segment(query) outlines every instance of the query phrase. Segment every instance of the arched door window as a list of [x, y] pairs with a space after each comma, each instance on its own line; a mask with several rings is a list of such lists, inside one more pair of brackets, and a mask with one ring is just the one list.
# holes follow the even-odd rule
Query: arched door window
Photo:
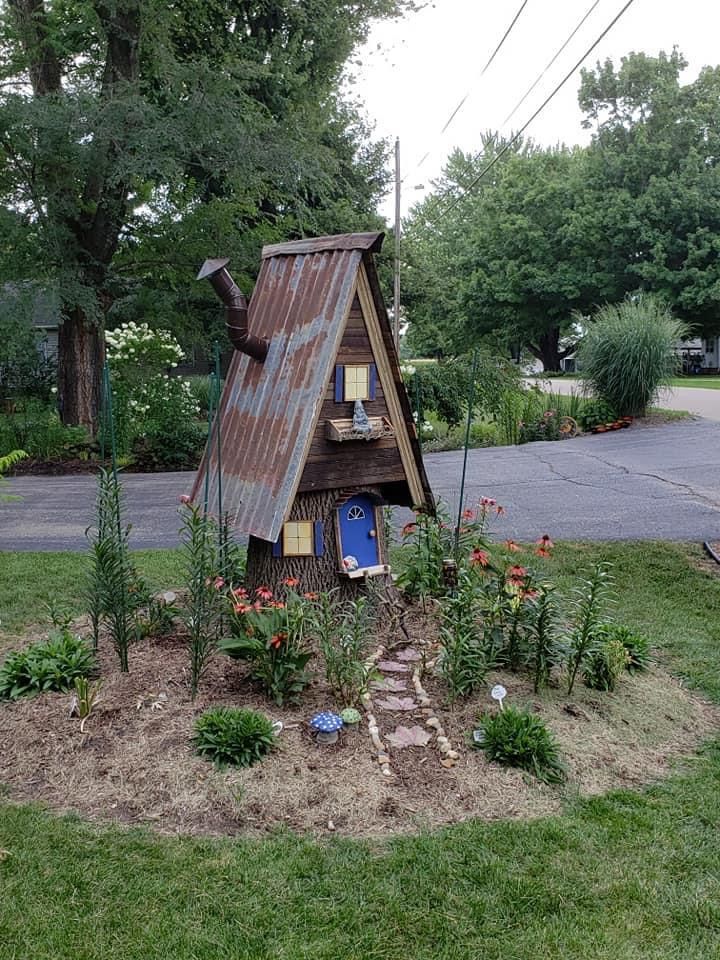
[[365, 513], [361, 506], [354, 505], [348, 510], [347, 517], [348, 520], [365, 520]]

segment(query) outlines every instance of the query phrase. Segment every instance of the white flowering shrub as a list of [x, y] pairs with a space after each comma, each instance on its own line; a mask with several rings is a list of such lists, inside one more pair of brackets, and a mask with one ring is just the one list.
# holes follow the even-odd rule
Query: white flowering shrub
[[183, 378], [169, 375], [168, 369], [176, 367], [183, 358], [181, 346], [169, 331], [151, 329], [148, 325], [129, 322], [106, 334], [107, 357], [110, 369], [115, 404], [114, 417], [118, 449], [126, 455], [132, 452], [134, 460], [150, 469], [160, 469], [174, 466], [181, 468], [194, 466], [205, 435], [204, 429], [196, 422], [201, 408], [192, 392], [190, 382]]
[[425, 419], [419, 422], [417, 412], [413, 412], [413, 418], [415, 422], [419, 438], [422, 440], [429, 439], [434, 435], [434, 428], [433, 424]]
[[114, 376], [132, 382], [143, 379], [149, 374], [160, 373], [170, 367], [174, 368], [185, 357], [178, 342], [170, 332], [165, 330], [153, 330], [146, 323], [136, 324], [130, 321], [105, 334], [107, 359]]

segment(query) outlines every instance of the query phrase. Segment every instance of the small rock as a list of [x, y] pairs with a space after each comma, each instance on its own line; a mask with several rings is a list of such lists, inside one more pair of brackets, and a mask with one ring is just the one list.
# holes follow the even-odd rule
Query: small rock
[[426, 720], [426, 725], [435, 728], [440, 728], [440, 722], [438, 718], [434, 716], [432, 716]]
[[381, 765], [390, 763], [390, 758], [388, 754], [380, 753], [377, 758], [378, 761]]
[[438, 733], [437, 742], [439, 746], [445, 746], [450, 747], [449, 741], [447, 737]]
[[329, 819], [328, 824], [328, 830], [333, 831], [335, 830], [335, 826], [333, 821]]
[[421, 712], [422, 712], [423, 716], [428, 717], [432, 717], [434, 714], [434, 710], [430, 707], [424, 707]]
[[455, 766], [455, 760], [451, 758], [447, 757], [440, 761], [442, 766], [449, 769]]
[[415, 662], [421, 659], [420, 653], [414, 649], [409, 647], [397, 651], [395, 655], [397, 660], [407, 662]]
[[381, 671], [403, 673], [408, 672], [408, 665], [406, 664], [394, 661], [380, 661], [377, 666]]
[[392, 772], [389, 766], [386, 765], [382, 767], [382, 773], [384, 776], [388, 776], [388, 777], [392, 775]]
[[450, 749], [447, 753], [447, 757], [451, 759], [456, 760], [459, 758], [459, 754], [456, 750]]
[[419, 696], [419, 702], [421, 707], [428, 708], [431, 706], [431, 702], [430, 698], [423, 696]]

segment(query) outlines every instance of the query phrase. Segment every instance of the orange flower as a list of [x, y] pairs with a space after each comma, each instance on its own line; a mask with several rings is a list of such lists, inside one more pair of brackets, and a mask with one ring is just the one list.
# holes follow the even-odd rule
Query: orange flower
[[257, 597], [263, 600], [269, 600], [273, 598], [273, 594], [267, 586], [262, 585], [257, 588], [255, 592]]
[[512, 539], [507, 539], [509, 540], [504, 541], [504, 545], [505, 549], [511, 552], [521, 552], [522, 548]]
[[517, 565], [511, 567], [508, 572], [508, 582], [514, 586], [522, 586], [528, 573], [527, 569], [521, 566]]
[[541, 546], [535, 550], [535, 554], [539, 557], [543, 558], [547, 558], [551, 557], [551, 551], [546, 548]]
[[470, 560], [471, 565], [478, 565], [482, 567], [488, 567], [490, 560], [489, 553], [478, 548], [474, 548], [471, 553]]
[[475, 520], [475, 511], [471, 509], [465, 509], [462, 514], [462, 518], [467, 521], [471, 521]]
[[222, 589], [225, 584], [224, 578], [217, 576], [213, 583], [214, 589], [218, 590]]
[[282, 602], [275, 600], [269, 602], [269, 607], [276, 609], [284, 609], [286, 605]]
[[315, 601], [319, 599], [319, 595], [315, 592], [307, 592], [303, 594], [303, 598], [311, 601]]
[[278, 649], [281, 645], [284, 639], [286, 639], [286, 634], [282, 633], [274, 634], [270, 640], [270, 644], [273, 648]]
[[496, 515], [498, 516], [505, 515], [506, 511], [504, 507], [500, 505], [496, 505]]
[[296, 587], [299, 583], [299, 579], [294, 577], [288, 577], [283, 580], [284, 585], [290, 588]]
[[492, 507], [496, 506], [496, 501], [494, 498], [482, 497], [480, 501], [480, 505], [485, 508]]
[[411, 535], [415, 531], [417, 526], [415, 522], [409, 522], [404, 525], [400, 534], [404, 537]]
[[235, 604], [234, 603], [233, 608], [234, 612], [240, 614], [245, 614], [251, 611], [253, 608], [252, 606], [244, 603], [239, 602]]

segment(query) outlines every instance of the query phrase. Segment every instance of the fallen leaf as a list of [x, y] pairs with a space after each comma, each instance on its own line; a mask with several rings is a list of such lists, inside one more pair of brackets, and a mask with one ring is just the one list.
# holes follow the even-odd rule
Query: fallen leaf
[[413, 648], [408, 647], [396, 652], [395, 656], [398, 661], [409, 662], [415, 662], [421, 660], [421, 656], [419, 652]]
[[390, 696], [385, 699], [376, 701], [377, 705], [382, 708], [391, 711], [412, 711], [417, 708], [417, 703], [410, 697], [402, 697]]
[[407, 664], [391, 661], [381, 661], [378, 663], [378, 667], [381, 671], [394, 672], [407, 672], [409, 668]]
[[408, 727], [399, 725], [395, 731], [386, 735], [386, 739], [391, 746], [397, 749], [402, 749], [415, 746], [425, 746], [431, 738], [431, 734], [419, 726]]
[[407, 682], [390, 677], [386, 677], [381, 680], [371, 682], [370, 686], [372, 690], [379, 692], [390, 692], [395, 693], [407, 691]]

